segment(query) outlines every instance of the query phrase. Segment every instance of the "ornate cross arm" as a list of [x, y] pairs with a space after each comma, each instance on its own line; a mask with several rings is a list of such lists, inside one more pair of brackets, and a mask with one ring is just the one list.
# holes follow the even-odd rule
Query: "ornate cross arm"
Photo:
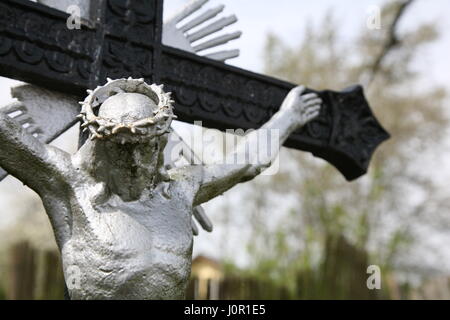
[[[203, 121], [203, 125], [223, 130], [237, 128], [258, 128], [275, 113], [286, 95], [295, 85], [269, 77], [253, 73], [187, 52], [161, 45], [162, 25], [162, 0], [133, 1], [107, 0], [98, 2], [101, 16], [94, 28], [83, 27], [79, 30], [69, 30], [66, 26], [68, 14], [25, 0], [6, 0], [0, 4], [0, 75], [15, 78], [67, 93], [77, 93], [82, 98], [85, 89], [103, 85], [108, 77], [115, 79], [125, 77], [144, 78], [147, 83], [164, 83], [167, 89], [173, 92], [176, 101], [175, 112], [179, 120], [187, 122]], [[356, 86], [342, 92], [328, 91], [317, 92], [324, 103], [320, 116], [300, 130], [293, 133], [286, 142], [286, 146], [307, 151], [330, 162], [350, 181], [366, 173], [372, 155], [377, 146], [389, 137], [372, 113], [360, 86]]]
[[[172, 48], [165, 47], [162, 53], [161, 76], [160, 81], [166, 85], [166, 89], [174, 93], [175, 111], [180, 120], [191, 122], [202, 120], [204, 126], [225, 130], [241, 128], [245, 129], [262, 127], [278, 109], [287, 93], [296, 85], [290, 83], [219, 63]], [[348, 180], [353, 180], [366, 173], [372, 155], [378, 145], [390, 137], [379, 123], [371, 111], [361, 86], [354, 86], [340, 92], [327, 90], [323, 91], [306, 90], [305, 93], [317, 92], [323, 103], [319, 117], [294, 133], [285, 141], [285, 146], [310, 152], [334, 165]]]

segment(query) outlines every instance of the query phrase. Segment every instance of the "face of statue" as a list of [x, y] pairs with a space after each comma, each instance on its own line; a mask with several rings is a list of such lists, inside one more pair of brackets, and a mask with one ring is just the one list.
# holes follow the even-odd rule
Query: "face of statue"
[[93, 144], [97, 147], [87, 149], [94, 153], [95, 159], [100, 160], [95, 162], [93, 172], [99, 177], [103, 176], [110, 191], [118, 195], [126, 201], [133, 201], [139, 199], [144, 188], [157, 181], [168, 179], [164, 167], [164, 150], [168, 137], [167, 130], [170, 124], [171, 118], [168, 114], [171, 110], [170, 108], [159, 107], [151, 97], [140, 93], [130, 92], [120, 92], [112, 95], [105, 99], [98, 107], [98, 114], [91, 117], [87, 124], [93, 138], [89, 145]]

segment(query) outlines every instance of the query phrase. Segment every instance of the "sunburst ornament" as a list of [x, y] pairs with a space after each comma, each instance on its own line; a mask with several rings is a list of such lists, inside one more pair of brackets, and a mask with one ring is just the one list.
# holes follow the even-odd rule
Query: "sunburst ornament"
[[[237, 31], [230, 33], [220, 34], [221, 31], [237, 22], [237, 18], [235, 14], [224, 17], [220, 17], [221, 14], [225, 8], [223, 4], [204, 11], [196, 16], [196, 12], [201, 12], [202, 7], [210, 0], [190, 0], [176, 12], [165, 20], [163, 26], [163, 43], [167, 45], [204, 56], [208, 58], [224, 62], [229, 59], [238, 57], [240, 53], [238, 49], [214, 51], [218, 48], [241, 37], [242, 31]], [[217, 16], [221, 18], [215, 19]]]
[[[155, 137], [170, 132], [171, 121], [176, 118], [173, 112], [173, 101], [171, 98], [171, 92], [163, 92], [163, 85], [159, 85], [153, 84], [149, 85], [142, 79], [135, 79], [131, 78], [125, 79], [125, 78], [114, 80], [108, 78], [108, 82], [104, 86], [100, 86], [93, 90], [87, 90], [89, 94], [83, 102], [80, 102], [82, 109], [78, 117], [82, 122], [81, 127], [85, 130], [89, 130], [90, 140], [99, 139], [104, 139], [122, 133], [138, 136]], [[134, 121], [126, 122], [115, 119], [99, 116], [95, 110], [99, 108], [107, 99], [119, 93], [137, 93], [148, 97], [154, 102], [157, 107], [153, 112], [153, 116], [147, 117]]]

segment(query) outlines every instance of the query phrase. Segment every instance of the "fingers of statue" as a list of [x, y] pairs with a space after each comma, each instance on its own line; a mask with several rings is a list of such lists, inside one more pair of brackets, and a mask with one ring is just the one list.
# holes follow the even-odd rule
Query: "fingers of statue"
[[308, 115], [312, 113], [319, 112], [320, 112], [320, 105], [316, 105], [314, 106], [308, 107], [308, 109], [304, 111], [306, 112], [303, 114]]
[[306, 90], [305, 86], [301, 85], [294, 88], [290, 91], [288, 95], [283, 102], [281, 109], [288, 110], [292, 112], [298, 116], [298, 120], [300, 125], [304, 125], [305, 124], [313, 119], [318, 116], [322, 102], [322, 100], [317, 93], [311, 92], [303, 94]]
[[302, 93], [306, 90], [305, 86], [301, 85], [291, 89], [283, 101], [281, 108], [282, 109], [288, 109], [295, 108], [295, 106], [301, 105], [303, 101], [302, 98]]
[[304, 85], [300, 85], [296, 87], [291, 90], [291, 92], [296, 94], [298, 95], [302, 95], [303, 91], [304, 92], [306, 88]]
[[316, 111], [312, 113], [311, 113], [306, 116], [306, 122], [312, 121], [314, 119], [318, 116], [319, 116], [320, 112], [321, 111]]
[[302, 94], [306, 88], [302, 85], [295, 87], [288, 93], [286, 100], [287, 101], [290, 103], [291, 103], [295, 104], [297, 100], [298, 101], [301, 100]]
[[305, 103], [305, 107], [303, 111], [303, 123], [305, 124], [315, 118], [319, 115], [322, 102], [322, 100], [316, 96], [316, 98], [312, 98]]
[[310, 106], [320, 105], [319, 106], [322, 104], [322, 100], [320, 98], [317, 98], [313, 99], [306, 101], [305, 106], [309, 107]]
[[305, 103], [306, 102], [310, 100], [318, 98], [318, 95], [315, 93], [310, 93], [302, 95], [302, 99]]
[[313, 111], [319, 110], [322, 103], [322, 99], [321, 99], [316, 95], [314, 93], [315, 97], [309, 98], [307, 101], [303, 100], [303, 104], [304, 108], [303, 111], [306, 113]]

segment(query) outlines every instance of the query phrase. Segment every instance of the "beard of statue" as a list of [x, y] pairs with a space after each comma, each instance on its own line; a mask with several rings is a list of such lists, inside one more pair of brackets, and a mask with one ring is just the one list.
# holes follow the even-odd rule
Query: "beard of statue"
[[[102, 198], [106, 199], [112, 194], [116, 194], [125, 201], [136, 201], [146, 192], [150, 192], [159, 184], [169, 180], [164, 165], [163, 152], [168, 139], [168, 133], [158, 136], [154, 136], [150, 134], [134, 134], [128, 131], [119, 132], [104, 139], [89, 141], [82, 147], [83, 151], [89, 154], [85, 163], [91, 166], [88, 170], [94, 179], [104, 184], [105, 193]], [[107, 99], [99, 108], [99, 116], [113, 120], [119, 123], [129, 124], [142, 119], [150, 117], [157, 108], [156, 104], [147, 96], [136, 93], [119, 93]]]

